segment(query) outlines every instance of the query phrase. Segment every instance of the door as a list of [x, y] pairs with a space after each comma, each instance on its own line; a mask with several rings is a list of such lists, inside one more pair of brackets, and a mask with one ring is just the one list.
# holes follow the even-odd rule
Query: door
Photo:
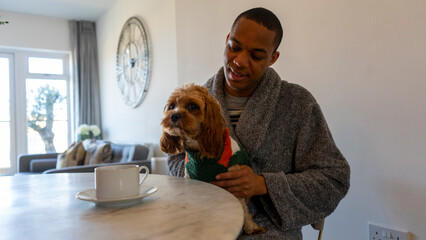
[[11, 86], [13, 77], [13, 55], [11, 54], [0, 53], [0, 134], [0, 174], [7, 174], [11, 170], [12, 164], [12, 159], [16, 158], [16, 154], [15, 139], [14, 140], [15, 135], [13, 131], [14, 127], [13, 124], [14, 122], [12, 116], [14, 116], [13, 110], [11, 107], [13, 98], [11, 96], [13, 93], [13, 86]]
[[70, 103], [69, 62], [69, 53], [62, 53], [31, 51], [0, 50], [0, 133], [0, 174], [15, 173], [17, 169], [17, 158], [18, 154], [34, 153], [62, 152], [68, 147], [70, 140]]

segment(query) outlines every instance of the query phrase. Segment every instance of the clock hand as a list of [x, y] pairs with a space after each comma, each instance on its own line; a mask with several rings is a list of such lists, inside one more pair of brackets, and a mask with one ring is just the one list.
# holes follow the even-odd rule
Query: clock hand
[[135, 62], [140, 60], [141, 59], [147, 57], [144, 55], [140, 55], [140, 56], [136, 58], [132, 58], [131, 61], [132, 64], [136, 63]]

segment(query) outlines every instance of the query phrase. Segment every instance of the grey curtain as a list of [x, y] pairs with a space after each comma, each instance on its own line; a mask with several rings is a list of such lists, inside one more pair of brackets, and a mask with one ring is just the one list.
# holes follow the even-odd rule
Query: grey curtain
[[100, 96], [99, 74], [98, 65], [98, 54], [96, 34], [96, 26], [94, 22], [82, 21], [70, 21], [73, 67], [73, 78], [72, 82], [73, 96], [72, 103], [74, 114], [73, 129], [74, 134], [78, 126], [82, 124], [96, 125], [102, 130], [101, 121]]

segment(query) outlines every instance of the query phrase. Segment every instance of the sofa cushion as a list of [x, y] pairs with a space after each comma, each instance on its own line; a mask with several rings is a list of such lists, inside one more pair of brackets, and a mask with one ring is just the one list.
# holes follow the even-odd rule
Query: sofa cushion
[[112, 162], [118, 162], [125, 163], [140, 160], [146, 160], [148, 156], [149, 152], [149, 148], [143, 145], [137, 144], [117, 144], [111, 143], [111, 147], [113, 150], [113, 155], [111, 163]]
[[128, 162], [133, 160], [133, 158], [135, 150], [135, 146], [132, 144], [116, 144], [112, 143], [111, 146], [111, 147], [113, 151], [113, 156], [111, 162]]
[[137, 144], [136, 146], [135, 144], [135, 149], [132, 161], [141, 160], [147, 159], [148, 157], [149, 152], [149, 148], [143, 145]]

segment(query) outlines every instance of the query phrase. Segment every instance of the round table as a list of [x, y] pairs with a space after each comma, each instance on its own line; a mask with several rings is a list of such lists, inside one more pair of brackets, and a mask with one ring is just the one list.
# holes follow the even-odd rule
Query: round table
[[236, 239], [241, 230], [243, 222], [243, 212], [240, 202], [230, 193], [214, 185], [194, 180], [154, 174], [148, 176], [144, 184], [157, 187], [158, 191], [152, 195], [145, 197], [139, 202], [130, 206], [114, 207], [97, 206], [93, 203], [80, 200], [75, 197], [77, 193], [94, 187], [94, 173], [61, 173], [57, 174], [23, 175], [0, 177], [0, 227], [1, 239], [172, 239], [176, 240], [201, 239]]

